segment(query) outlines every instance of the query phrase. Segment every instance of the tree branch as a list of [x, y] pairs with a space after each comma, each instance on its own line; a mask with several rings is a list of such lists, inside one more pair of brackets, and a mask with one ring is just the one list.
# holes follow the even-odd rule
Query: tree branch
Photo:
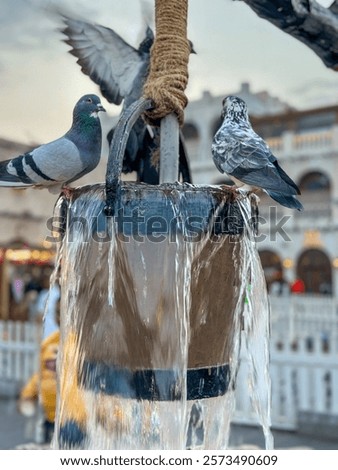
[[304, 43], [318, 55], [326, 66], [338, 72], [338, 0], [334, 1], [329, 8], [323, 7], [313, 0], [242, 0], [259, 16], [267, 20], [285, 32]]

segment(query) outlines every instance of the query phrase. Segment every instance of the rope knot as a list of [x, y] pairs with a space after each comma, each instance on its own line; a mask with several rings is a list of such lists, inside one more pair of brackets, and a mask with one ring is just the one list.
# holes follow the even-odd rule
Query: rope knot
[[[179, 0], [166, 1], [156, 2], [156, 11], [155, 9], [157, 31], [156, 36], [151, 52], [151, 60], [149, 74], [143, 89], [143, 96], [147, 99], [151, 99], [154, 104], [154, 108], [145, 113], [146, 120], [151, 124], [157, 126], [162, 118], [171, 113], [176, 113], [180, 126], [182, 126], [184, 121], [184, 109], [188, 102], [187, 98], [184, 92], [188, 82], [188, 66], [189, 56], [191, 52], [191, 44], [186, 37], [187, 7], [186, 3]], [[186, 11], [181, 11], [183, 7]]]

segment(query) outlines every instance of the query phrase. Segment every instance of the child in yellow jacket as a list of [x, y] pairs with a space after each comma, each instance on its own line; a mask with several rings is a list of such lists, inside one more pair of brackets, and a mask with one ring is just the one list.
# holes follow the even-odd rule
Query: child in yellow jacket
[[40, 371], [34, 374], [25, 385], [21, 391], [18, 406], [20, 412], [25, 415], [30, 415], [36, 404], [40, 400], [44, 415], [44, 421], [43, 425], [44, 431], [44, 443], [50, 442], [54, 431], [55, 414], [56, 406], [56, 391], [57, 387], [56, 368], [56, 360], [59, 344], [60, 336], [60, 332], [56, 331], [42, 341], [40, 355]]
[[[44, 436], [44, 443], [50, 442], [54, 431], [54, 427], [56, 407], [57, 377], [56, 376], [56, 361], [59, 347], [60, 337], [60, 330], [53, 332], [42, 341], [40, 348], [40, 364], [39, 371], [34, 374], [23, 387], [21, 391], [18, 403], [18, 409], [24, 415], [28, 416], [33, 414], [37, 403], [40, 402], [43, 410], [44, 416], [43, 430]], [[60, 305], [60, 301], [58, 301], [56, 307], [56, 320], [59, 325]]]

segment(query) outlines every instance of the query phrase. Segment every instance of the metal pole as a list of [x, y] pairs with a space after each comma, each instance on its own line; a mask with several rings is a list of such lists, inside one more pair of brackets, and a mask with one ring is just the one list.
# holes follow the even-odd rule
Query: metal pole
[[171, 182], [177, 181], [179, 176], [179, 124], [176, 115], [173, 113], [162, 118], [160, 132], [160, 183]]

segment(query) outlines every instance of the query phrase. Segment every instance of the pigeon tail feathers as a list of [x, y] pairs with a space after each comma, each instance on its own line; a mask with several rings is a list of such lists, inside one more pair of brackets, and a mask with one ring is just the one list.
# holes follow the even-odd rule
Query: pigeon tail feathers
[[265, 190], [268, 195], [277, 202], [285, 207], [293, 209], [298, 209], [296, 210], [301, 211], [305, 208], [303, 206], [294, 195], [286, 195], [268, 190]]
[[[23, 169], [22, 164], [22, 160], [23, 156], [12, 160], [7, 160], [0, 162], [0, 186], [5, 187], [18, 187], [16, 188], [23, 187], [21, 188], [28, 187], [34, 185], [34, 183], [26, 174]], [[10, 173], [7, 166], [12, 164], [13, 165], [17, 174]], [[15, 167], [13, 164], [15, 161]]]

